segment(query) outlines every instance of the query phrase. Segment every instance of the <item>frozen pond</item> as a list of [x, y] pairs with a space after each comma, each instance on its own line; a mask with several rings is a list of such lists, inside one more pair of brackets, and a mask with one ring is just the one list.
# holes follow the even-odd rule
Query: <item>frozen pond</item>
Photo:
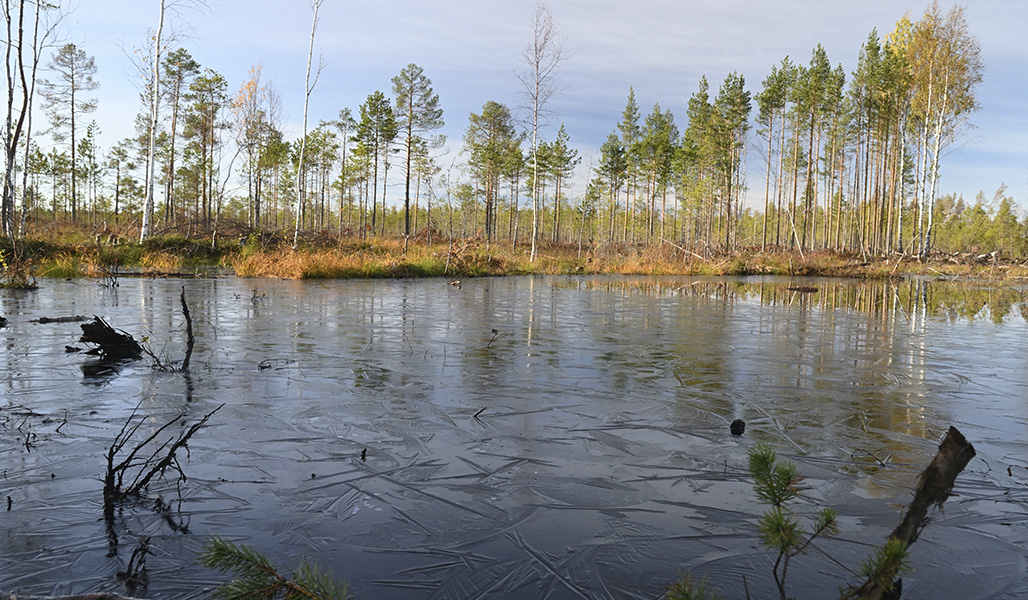
[[[195, 556], [212, 534], [254, 546], [288, 571], [305, 556], [345, 580], [361, 598], [654, 598], [686, 568], [711, 581], [725, 598], [745, 598], [743, 575], [754, 598], [772, 597], [771, 554], [759, 544], [755, 523], [760, 513], [746, 469], [747, 449], [761, 440], [798, 465], [805, 487], [795, 510], [806, 516], [828, 505], [840, 510], [841, 534], [791, 563], [790, 594], [798, 598], [820, 598], [858, 578], [848, 573], [890, 532], [947, 427], [955, 425], [979, 452], [958, 480], [954, 495], [912, 549], [914, 571], [904, 579], [904, 598], [1018, 598], [1028, 594], [1028, 294], [1023, 290], [935, 282], [865, 283], [828, 280], [609, 277], [466, 279], [459, 287], [440, 280], [303, 282], [241, 279], [171, 280], [123, 279], [115, 291], [91, 281], [46, 281], [34, 292], [0, 291], [0, 314], [10, 319], [0, 336], [0, 502], [0, 592], [58, 594], [124, 590], [118, 579], [140, 538], [149, 537], [148, 586], [134, 595], [163, 599], [207, 598], [224, 576], [199, 566]], [[150, 432], [184, 411], [188, 426], [224, 402], [180, 459], [188, 480], [155, 482], [145, 501], [124, 503], [111, 523], [104, 520], [101, 492], [106, 450], [137, 404]], [[178, 297], [184, 285], [197, 336], [190, 374], [153, 371], [149, 357], [110, 369], [64, 346], [79, 346], [80, 323], [32, 323], [41, 316], [98, 315], [141, 340], [166, 363], [182, 359], [186, 336]], [[730, 436], [728, 424], [737, 417], [747, 421], [745, 436]]]

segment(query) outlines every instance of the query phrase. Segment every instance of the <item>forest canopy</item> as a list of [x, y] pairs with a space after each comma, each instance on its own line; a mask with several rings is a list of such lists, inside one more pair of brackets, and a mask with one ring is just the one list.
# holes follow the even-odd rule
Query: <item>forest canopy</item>
[[[364, 102], [320, 119], [298, 140], [283, 133], [281, 96], [256, 63], [237, 86], [227, 76], [202, 65], [176, 37], [160, 38], [165, 12], [137, 54], [139, 77], [144, 80], [134, 135], [101, 149], [96, 136], [96, 64], [84, 47], [55, 41], [59, 24], [69, 9], [60, 3], [2, 0], [12, 51], [7, 52], [2, 227], [11, 240], [57, 223], [109, 229], [141, 239], [166, 233], [202, 239], [218, 232], [297, 231], [357, 239], [375, 236], [480, 238], [513, 243], [536, 241], [647, 244], [671, 243], [693, 249], [752, 247], [926, 256], [934, 250], [999, 250], [1014, 257], [1027, 254], [1025, 227], [1004, 187], [971, 200], [942, 193], [938, 182], [947, 152], [972, 127], [984, 70], [981, 48], [961, 5], [945, 11], [935, 1], [916, 18], [903, 14], [890, 32], [871, 31], [859, 49], [856, 69], [849, 73], [818, 43], [807, 56], [783, 56], [763, 77], [731, 72], [719, 83], [700, 77], [686, 103], [684, 123], [659, 102], [646, 111], [629, 87], [624, 109], [596, 157], [585, 163], [572, 135], [546, 102], [559, 89], [564, 37], [544, 6], [538, 5], [518, 76], [526, 97], [487, 100], [470, 115], [448, 115], [427, 71], [413, 62], [392, 76], [388, 91], [370, 90]], [[466, 123], [457, 156], [443, 156], [439, 128], [448, 120]], [[539, 119], [553, 120], [557, 133], [551, 140], [540, 136]]]

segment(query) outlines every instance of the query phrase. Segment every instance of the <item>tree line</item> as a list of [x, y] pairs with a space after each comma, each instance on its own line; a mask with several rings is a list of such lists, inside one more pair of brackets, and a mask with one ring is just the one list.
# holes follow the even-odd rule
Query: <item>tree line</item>
[[[39, 62], [63, 13], [60, 4], [2, 0], [9, 35], [17, 52], [8, 51], [3, 228], [11, 238], [25, 232], [26, 222], [139, 223], [143, 239], [155, 231], [205, 237], [227, 223], [253, 231], [300, 231], [359, 238], [389, 234], [431, 240], [433, 236], [472, 236], [514, 244], [539, 242], [674, 244], [697, 251], [751, 247], [925, 255], [942, 244], [975, 244], [966, 231], [984, 230], [982, 212], [1006, 233], [997, 238], [1010, 252], [1023, 253], [1024, 230], [1008, 198], [976, 199], [971, 216], [961, 200], [939, 196], [938, 181], [944, 150], [965, 132], [978, 105], [975, 91], [983, 76], [982, 53], [959, 5], [945, 13], [934, 2], [917, 21], [904, 15], [886, 37], [873, 30], [859, 51], [856, 70], [848, 75], [818, 44], [805, 64], [784, 56], [752, 94], [742, 74], [731, 72], [714, 91], [704, 76], [687, 102], [683, 127], [658, 102], [645, 117], [631, 87], [621, 117], [589, 165], [584, 189], [571, 191], [582, 157], [562, 123], [551, 141], [541, 137], [562, 56], [562, 43], [544, 6], [535, 10], [531, 40], [522, 56], [523, 114], [493, 99], [469, 116], [459, 153], [446, 164], [441, 102], [424, 70], [412, 62], [391, 79], [389, 93], [374, 90], [359, 107], [340, 109], [335, 119], [322, 120], [297, 140], [287, 140], [282, 130], [280, 97], [255, 65], [235, 92], [223, 75], [200, 65], [183, 46], [158, 52], [153, 46], [140, 52], [141, 106], [135, 134], [103, 152], [97, 145], [98, 124], [85, 121], [96, 106], [93, 58], [72, 42], [55, 47], [42, 77]], [[33, 104], [42, 105], [53, 143], [39, 143], [30, 132]], [[978, 224], [958, 234], [953, 230], [965, 217]], [[763, 170], [762, 182], [747, 181], [755, 163]]]

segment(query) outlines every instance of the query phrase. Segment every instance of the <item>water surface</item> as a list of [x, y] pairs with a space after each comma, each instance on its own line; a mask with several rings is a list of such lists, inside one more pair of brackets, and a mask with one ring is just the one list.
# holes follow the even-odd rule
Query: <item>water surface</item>
[[[186, 281], [123, 279], [115, 290], [87, 281], [45, 281], [38, 292], [0, 292], [0, 313], [11, 321], [0, 333], [0, 495], [10, 497], [10, 510], [0, 515], [0, 590], [37, 594], [122, 590], [118, 577], [141, 538], [150, 537], [147, 588], [134, 593], [154, 598], [206, 598], [223, 576], [200, 567], [194, 558], [208, 536], [218, 535], [259, 548], [286, 570], [305, 556], [349, 582], [360, 598], [654, 598], [686, 568], [711, 580], [726, 598], [753, 597], [771, 597], [770, 554], [759, 545], [755, 523], [761, 512], [746, 472], [747, 449], [762, 440], [799, 465], [805, 488], [795, 510], [807, 517], [823, 505], [839, 508], [842, 532], [792, 563], [789, 592], [799, 598], [819, 597], [857, 578], [849, 573], [894, 527], [920, 473], [950, 424], [959, 428], [978, 450], [950, 499], [913, 549], [913, 572], [905, 579], [905, 598], [1016, 598], [1028, 593], [1026, 570], [1028, 479], [1028, 346], [1024, 290], [937, 282], [865, 283], [823, 280], [605, 277], [465, 279], [459, 287], [439, 280], [306, 282], [228, 279]], [[101, 490], [107, 449], [137, 405], [148, 433], [183, 412], [187, 427], [223, 403], [180, 460], [187, 479], [158, 482], [143, 501], [122, 504], [112, 522], [104, 520]], [[149, 358], [112, 367], [64, 347], [78, 345], [79, 323], [32, 323], [41, 316], [96, 315], [143, 340], [164, 365], [182, 360], [187, 336], [178, 298], [184, 285], [197, 338], [189, 374], [154, 371]], [[747, 421], [745, 436], [730, 436], [728, 424], [737, 417]]]

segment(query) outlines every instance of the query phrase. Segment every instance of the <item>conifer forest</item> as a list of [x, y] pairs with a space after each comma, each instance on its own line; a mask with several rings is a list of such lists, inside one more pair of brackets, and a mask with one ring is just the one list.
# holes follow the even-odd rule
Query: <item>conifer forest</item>
[[[980, 44], [961, 5], [945, 10], [934, 2], [921, 13], [902, 16], [891, 31], [869, 31], [851, 73], [817, 44], [807, 56], [784, 56], [764, 73], [731, 73], [721, 81], [696, 80], [692, 96], [641, 107], [631, 86], [621, 115], [611, 115], [610, 134], [588, 162], [563, 124], [545, 140], [539, 118], [561, 122], [548, 103], [561, 88], [559, 67], [568, 57], [556, 23], [540, 4], [517, 74], [525, 97], [488, 99], [471, 115], [447, 114], [427, 71], [412, 61], [358, 106], [342, 107], [333, 115], [304, 115], [304, 133], [292, 140], [283, 132], [281, 95], [256, 64], [248, 73], [217, 73], [190, 55], [188, 40], [161, 38], [165, 10], [135, 57], [142, 88], [134, 135], [102, 148], [97, 139], [97, 66], [87, 47], [59, 40], [60, 23], [71, 14], [66, 4], [3, 0], [6, 33], [2, 231], [12, 239], [66, 225], [107, 230], [140, 240], [159, 235], [206, 238], [222, 233], [271, 232], [295, 240], [309, 236], [360, 239], [401, 236], [405, 239], [472, 238], [513, 245], [545, 243], [675, 245], [697, 251], [746, 248], [838, 251], [923, 257], [934, 251], [997, 251], [1014, 258], [1028, 254], [1028, 228], [1004, 187], [972, 199], [947, 193], [938, 183], [948, 152], [972, 128], [985, 69]], [[449, 120], [466, 122], [461, 140], [446, 139], [438, 130]], [[317, 93], [317, 65], [308, 62], [307, 96]], [[313, 2], [312, 50], [321, 1]], [[669, 105], [683, 104], [685, 119], [677, 120]]]

